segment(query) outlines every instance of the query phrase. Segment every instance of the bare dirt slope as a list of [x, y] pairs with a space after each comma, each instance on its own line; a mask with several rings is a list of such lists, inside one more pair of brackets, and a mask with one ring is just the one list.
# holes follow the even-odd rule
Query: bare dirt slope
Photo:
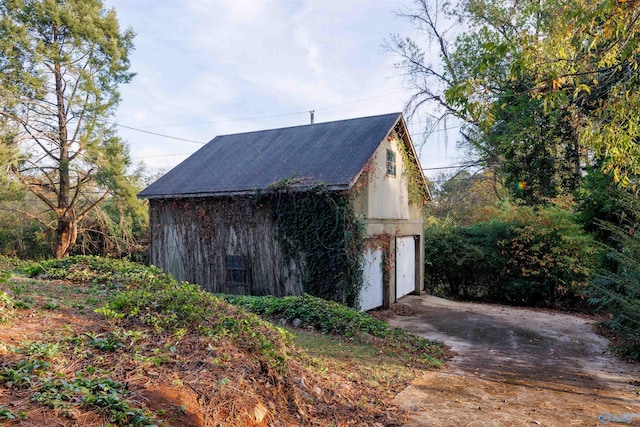
[[[593, 331], [593, 320], [569, 314], [485, 304], [455, 302], [431, 296], [409, 296], [402, 300], [394, 311], [399, 313], [389, 319], [389, 323], [428, 338], [441, 340], [457, 353], [445, 369], [428, 373], [399, 394], [396, 399], [396, 405], [413, 412], [408, 426], [580, 426], [615, 425], [640, 425], [640, 365], [624, 363], [607, 353], [608, 341]], [[622, 424], [612, 416], [624, 416], [632, 414], [630, 422]]]

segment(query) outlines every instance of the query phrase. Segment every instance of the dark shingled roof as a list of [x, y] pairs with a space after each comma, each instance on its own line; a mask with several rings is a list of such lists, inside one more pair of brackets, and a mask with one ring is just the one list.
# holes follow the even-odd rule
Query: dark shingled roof
[[218, 136], [140, 193], [140, 198], [161, 198], [217, 196], [228, 194], [239, 194], [267, 189], [275, 183], [292, 178], [309, 183], [320, 182], [332, 188], [349, 188], [355, 180], [382, 141], [387, 137], [401, 117], [401, 112], [385, 115], [230, 135]]

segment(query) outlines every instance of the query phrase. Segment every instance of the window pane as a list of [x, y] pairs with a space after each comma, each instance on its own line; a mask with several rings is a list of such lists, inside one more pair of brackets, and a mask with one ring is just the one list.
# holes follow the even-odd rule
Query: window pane
[[227, 282], [240, 283], [247, 283], [247, 267], [246, 256], [238, 255], [226, 255], [226, 278]]
[[396, 175], [396, 154], [393, 150], [387, 149], [387, 175], [394, 176]]
[[226, 258], [226, 268], [229, 269], [242, 269], [242, 270], [246, 269], [246, 257], [241, 255], [227, 255]]

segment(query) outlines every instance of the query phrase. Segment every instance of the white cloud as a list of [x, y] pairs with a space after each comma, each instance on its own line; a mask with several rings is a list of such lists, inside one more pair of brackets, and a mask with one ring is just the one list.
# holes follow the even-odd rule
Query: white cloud
[[[135, 43], [137, 48], [131, 58], [133, 68], [138, 74], [130, 84], [122, 88], [123, 102], [117, 115], [121, 123], [155, 132], [200, 141], [208, 141], [216, 135], [309, 123], [307, 110], [315, 109], [317, 122], [400, 111], [410, 95], [402, 91], [401, 79], [392, 68], [393, 58], [380, 47], [389, 33], [405, 33], [410, 26], [394, 17], [393, 10], [401, 5], [396, 0], [184, 0], [180, 2], [159, 2], [155, 0], [105, 0], [108, 6], [114, 6], [124, 27], [131, 26], [138, 34]], [[121, 133], [130, 143], [133, 157], [147, 157], [146, 163], [167, 169], [178, 163], [180, 157], [161, 158], [156, 156], [192, 152], [201, 146], [123, 129]]]

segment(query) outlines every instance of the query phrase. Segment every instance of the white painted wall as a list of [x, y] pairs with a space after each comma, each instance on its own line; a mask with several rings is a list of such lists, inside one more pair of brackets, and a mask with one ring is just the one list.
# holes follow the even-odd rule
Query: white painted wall
[[[367, 218], [372, 219], [387, 219], [402, 220], [409, 219], [409, 203], [408, 186], [404, 174], [404, 168], [402, 155], [398, 148], [398, 142], [395, 138], [390, 141], [386, 140], [378, 147], [372, 161], [372, 167], [369, 173], [369, 184], [367, 188], [368, 194]], [[386, 152], [387, 148], [393, 150], [396, 155], [396, 177], [387, 175], [386, 161], [387, 162]]]

